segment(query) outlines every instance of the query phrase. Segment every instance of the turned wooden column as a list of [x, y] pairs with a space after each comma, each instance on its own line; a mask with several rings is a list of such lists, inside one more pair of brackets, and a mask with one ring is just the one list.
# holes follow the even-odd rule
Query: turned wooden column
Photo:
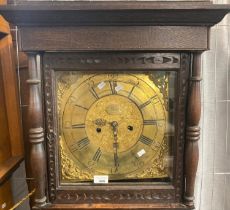
[[36, 190], [34, 199], [34, 203], [35, 207], [39, 207], [43, 206], [46, 202], [45, 190], [46, 182], [46, 162], [44, 146], [44, 139], [43, 118], [42, 99], [41, 94], [41, 90], [40, 70], [38, 67], [36, 60], [36, 54], [32, 53], [28, 53], [28, 57], [29, 65], [28, 64], [29, 72], [29, 79], [26, 81], [29, 85], [29, 95], [28, 118], [29, 139], [30, 145], [30, 164], [32, 175], [35, 180], [35, 186]]
[[201, 96], [200, 92], [201, 70], [201, 53], [194, 53], [192, 64], [192, 71], [190, 76], [190, 80], [188, 98], [187, 121], [186, 132], [185, 155], [185, 192], [184, 197], [186, 205], [193, 207], [194, 205], [194, 188], [196, 175], [199, 156], [199, 152], [198, 141], [200, 137], [200, 129], [199, 124], [201, 112]]

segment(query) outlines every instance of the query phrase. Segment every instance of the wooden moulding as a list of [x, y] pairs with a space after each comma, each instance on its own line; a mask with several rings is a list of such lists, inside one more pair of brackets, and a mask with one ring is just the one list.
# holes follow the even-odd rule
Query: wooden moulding
[[8, 5], [4, 7], [0, 7], [0, 13], [4, 15], [10, 22], [20, 26], [69, 26], [85, 25], [89, 26], [96, 25], [145, 25], [156, 25], [167, 26], [171, 25], [186, 26], [211, 26], [220, 21], [229, 10], [230, 6], [228, 5], [214, 5], [210, 2], [172, 2], [132, 1], [80, 1], [78, 2], [74, 1], [70, 2], [50, 1], [46, 2], [34, 1], [17, 1], [17, 4]]
[[13, 157], [4, 162], [5, 163], [0, 164], [0, 184], [9, 176], [10, 176], [12, 172], [16, 169], [21, 162], [23, 158], [23, 156], [16, 156], [14, 157]]
[[183, 205], [178, 203], [175, 203], [171, 204], [126, 204], [61, 204], [55, 205], [57, 204], [48, 205], [42, 208], [42, 209], [49, 210], [74, 210], [72, 209], [85, 210], [97, 209], [106, 210], [121, 210], [119, 209], [126, 210], [171, 210], [180, 210], [191, 209]]
[[180, 53], [132, 53], [134, 54], [122, 52], [118, 53], [110, 52], [102, 52], [94, 53], [96, 52], [84, 53], [73, 53], [69, 52], [61, 53], [52, 53], [50, 52], [43, 55], [43, 62], [52, 67], [52, 69], [65, 71], [66, 70], [88, 70], [92, 69], [96, 71], [106, 71], [111, 70], [116, 71], [120, 71], [123, 69], [130, 69], [134, 71], [139, 70], [156, 69], [165, 71], [165, 69], [172, 70], [180, 69]]
[[163, 26], [130, 26], [124, 27], [112, 26], [114, 27], [106, 26], [92, 26], [90, 27], [31, 27], [22, 27], [20, 30], [21, 43], [20, 43], [22, 51], [69, 51], [67, 50], [93, 51], [98, 50], [103, 51], [122, 50], [120, 51], [135, 50], [141, 51], [146, 50], [162, 50], [166, 51], [187, 50], [204, 50], [208, 49], [208, 31], [207, 27], [189, 27], [169, 26], [171, 27]]

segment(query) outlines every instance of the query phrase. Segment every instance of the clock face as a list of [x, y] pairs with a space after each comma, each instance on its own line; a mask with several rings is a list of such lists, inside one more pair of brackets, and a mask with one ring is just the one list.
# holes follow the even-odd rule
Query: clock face
[[96, 74], [90, 73], [59, 71], [56, 76], [57, 96], [57, 102], [59, 122], [59, 151], [60, 172], [62, 183], [92, 181], [95, 175], [108, 175], [110, 181], [123, 180], [127, 181], [137, 179], [142, 179], [165, 178], [169, 176], [168, 168], [166, 159], [169, 151], [168, 140], [167, 134], [169, 117], [167, 109], [167, 101], [168, 89], [166, 73], [164, 73], [165, 83], [159, 88], [154, 80], [159, 82], [154, 74], [132, 73], [102, 73]]

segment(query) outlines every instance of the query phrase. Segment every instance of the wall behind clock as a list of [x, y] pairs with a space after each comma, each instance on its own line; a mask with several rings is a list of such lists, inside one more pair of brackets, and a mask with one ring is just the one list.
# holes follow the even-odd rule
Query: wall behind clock
[[[221, 23], [211, 29], [210, 38], [211, 40], [210, 44], [211, 48], [210, 51], [204, 53], [202, 57], [202, 70], [203, 74], [202, 89], [202, 115], [200, 123], [202, 130], [200, 144], [200, 159], [196, 184], [196, 210], [230, 210], [230, 15], [228, 15]], [[12, 182], [14, 198], [16, 202], [29, 192], [26, 185], [25, 165], [22, 163], [18, 170], [14, 174], [12, 178]], [[26, 103], [25, 86], [23, 83], [27, 77], [27, 66], [25, 57], [21, 53], [17, 52], [18, 66], [17, 71], [24, 71], [19, 78], [21, 86], [21, 109], [23, 114], [28, 104]], [[21, 206], [16, 209], [18, 210], [29, 210], [28, 201]], [[215, 0], [214, 3], [230, 3], [230, 0]], [[17, 40], [15, 35], [15, 47], [17, 50]], [[15, 27], [11, 30], [15, 34]]]
[[[203, 75], [202, 88], [202, 115], [200, 123], [202, 130], [200, 144], [200, 159], [196, 184], [196, 210], [230, 210], [230, 130], [230, 15], [227, 15], [223, 21], [216, 26], [212, 27], [210, 35], [210, 51], [204, 52], [202, 59], [202, 71]], [[213, 3], [230, 3], [230, 0], [218, 0]]]

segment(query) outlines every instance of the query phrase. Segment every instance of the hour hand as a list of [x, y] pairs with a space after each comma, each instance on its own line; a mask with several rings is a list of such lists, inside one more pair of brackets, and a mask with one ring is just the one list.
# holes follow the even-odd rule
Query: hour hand
[[118, 123], [115, 121], [114, 121], [110, 123], [113, 129], [114, 138], [115, 137], [117, 137], [117, 131]]
[[116, 152], [114, 154], [114, 160], [115, 172], [119, 171], [118, 170], [119, 164], [118, 156]]
[[112, 127], [113, 131], [114, 140], [113, 144], [114, 156], [115, 172], [119, 171], [118, 170], [119, 164], [118, 160], [119, 162], [118, 155], [118, 146], [117, 131], [118, 123], [115, 121], [114, 121], [110, 123]]

